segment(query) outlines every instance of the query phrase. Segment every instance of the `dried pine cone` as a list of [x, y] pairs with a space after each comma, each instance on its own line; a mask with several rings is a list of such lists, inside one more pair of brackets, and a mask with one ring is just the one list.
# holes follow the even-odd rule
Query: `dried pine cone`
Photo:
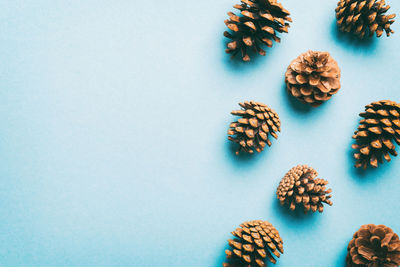
[[362, 38], [366, 36], [372, 37], [375, 33], [378, 38], [386, 31], [387, 36], [395, 32], [390, 27], [396, 14], [386, 15], [385, 14], [391, 6], [385, 4], [385, 0], [340, 0], [336, 9], [337, 24], [342, 32], [343, 31], [351, 33]]
[[223, 264], [224, 267], [245, 266], [245, 267], [260, 266], [267, 266], [264, 260], [267, 258], [273, 263], [277, 263], [274, 255], [279, 258], [281, 252], [283, 255], [283, 242], [277, 230], [267, 221], [256, 220], [243, 223], [232, 234], [236, 237], [232, 240], [228, 240], [230, 249], [225, 251], [228, 263]]
[[309, 51], [302, 54], [294, 60], [291, 63], [287, 69], [285, 76], [285, 80], [289, 94], [297, 98], [303, 103], [307, 103], [315, 107], [330, 99], [332, 95], [337, 93], [340, 88], [340, 70], [336, 61], [332, 58], [328, 52], [323, 52]]
[[382, 156], [388, 161], [391, 161], [390, 154], [397, 156], [394, 143], [395, 142], [400, 146], [400, 104], [389, 100], [384, 100], [380, 101], [374, 102], [365, 107], [365, 112], [359, 114], [363, 117], [357, 131], [356, 130], [352, 138], [356, 139], [356, 143], [351, 146], [358, 151], [353, 155], [357, 160], [354, 166], [358, 168], [360, 167], [367, 168], [368, 164], [375, 168], [378, 167], [378, 162], [383, 163]]
[[348, 246], [348, 252], [346, 260], [348, 267], [396, 267], [400, 266], [400, 243], [399, 236], [393, 232], [391, 228], [381, 225], [367, 224], [369, 225], [363, 225], [354, 235]]
[[228, 139], [240, 145], [236, 153], [239, 154], [241, 150], [252, 154], [254, 151], [261, 152], [267, 144], [271, 147], [271, 142], [268, 138], [269, 133], [277, 140], [277, 131], [280, 131], [280, 120], [276, 112], [260, 102], [250, 101], [246, 101], [238, 104], [243, 108], [239, 110], [232, 111], [231, 114], [242, 117], [235, 122], [231, 123], [228, 132]]
[[277, 197], [280, 201], [282, 205], [288, 204], [291, 210], [295, 210], [296, 205], [302, 205], [306, 214], [310, 209], [314, 212], [316, 211], [323, 212], [323, 202], [332, 206], [331, 195], [328, 195], [333, 191], [330, 189], [326, 190], [327, 181], [323, 179], [317, 178], [318, 174], [314, 169], [306, 165], [299, 165], [294, 167], [284, 176], [279, 185], [277, 191]]
[[288, 32], [289, 23], [285, 22], [287, 21], [291, 22], [290, 13], [279, 3], [275, 0], [241, 0], [242, 4], [233, 6], [240, 11], [241, 15], [238, 16], [231, 12], [227, 12], [230, 18], [224, 21], [231, 32], [225, 31], [224, 36], [232, 40], [227, 45], [226, 53], [232, 54], [233, 58], [240, 50], [243, 61], [249, 61], [248, 48], [251, 48], [263, 56], [267, 53], [260, 47], [262, 43], [272, 48], [273, 40], [280, 43], [280, 39], [277, 35], [277, 32]]

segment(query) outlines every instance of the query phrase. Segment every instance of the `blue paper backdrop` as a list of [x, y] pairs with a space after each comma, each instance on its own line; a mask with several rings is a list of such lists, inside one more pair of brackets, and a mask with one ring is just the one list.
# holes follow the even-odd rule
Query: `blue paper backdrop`
[[[378, 169], [360, 173], [354, 169], [351, 154], [352, 135], [359, 121], [358, 113], [370, 102], [383, 99], [399, 100], [400, 68], [400, 31], [391, 37], [360, 42], [337, 33], [334, 11], [337, 0], [287, 0], [282, 2], [292, 14], [293, 22], [289, 34], [282, 35], [282, 42], [248, 64], [230, 60], [224, 52], [223, 22], [237, 0], [210, 1], [166, 0], [162, 1], [90, 0], [83, 1], [15, 0], [0, 2], [0, 175], [0, 266], [221, 266], [230, 232], [245, 220], [264, 219], [275, 225], [284, 240], [285, 253], [275, 266], [343, 266], [348, 242], [360, 225], [368, 223], [385, 224], [400, 232], [400, 159], [396, 158]], [[309, 109], [288, 97], [284, 89], [284, 73], [290, 61], [308, 49], [330, 51], [342, 69], [342, 89], [327, 103], [316, 109]], [[269, 150], [251, 157], [235, 157], [226, 135], [229, 123], [234, 119], [229, 113], [243, 100], [256, 100], [268, 104], [278, 112], [282, 122], [282, 132]], [[278, 205], [275, 193], [279, 181], [290, 168], [302, 162], [318, 170], [321, 177], [328, 179], [333, 190], [333, 205], [322, 214], [289, 213]], [[400, 1], [391, 0], [392, 12], [400, 14]], [[392, 29], [400, 29], [398, 21]]]

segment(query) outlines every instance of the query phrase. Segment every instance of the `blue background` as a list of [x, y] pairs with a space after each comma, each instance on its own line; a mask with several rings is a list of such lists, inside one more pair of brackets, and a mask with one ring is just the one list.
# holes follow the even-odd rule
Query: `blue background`
[[[399, 101], [400, 31], [389, 37], [361, 42], [338, 33], [335, 24], [336, 0], [287, 0], [282, 2], [292, 14], [293, 22], [288, 34], [282, 35], [282, 42], [267, 50], [267, 56], [254, 58], [249, 64], [230, 60], [225, 53], [224, 21], [236, 0], [210, 1], [166, 0], [162, 1], [90, 0], [82, 1], [14, 0], [0, 2], [0, 154], [0, 266], [221, 266], [230, 232], [245, 220], [267, 219], [279, 230], [284, 241], [285, 252], [275, 266], [344, 266], [347, 245], [353, 234], [363, 223], [385, 224], [400, 232], [399, 198], [400, 180], [400, 158], [395, 158], [378, 169], [361, 172], [354, 169], [351, 154], [352, 135], [359, 121], [358, 113], [370, 102], [385, 99]], [[307, 108], [288, 96], [284, 89], [284, 73], [290, 61], [308, 49], [329, 51], [338, 62], [342, 72], [342, 89], [327, 103], [316, 109]], [[229, 112], [238, 108], [237, 103], [246, 100], [255, 100], [266, 103], [278, 112], [282, 122], [282, 131], [269, 149], [258, 155], [236, 157], [226, 135], [229, 123], [235, 118]], [[279, 206], [275, 193], [280, 180], [289, 169], [298, 164], [309, 164], [331, 183], [334, 205], [321, 214], [291, 213]], [[392, 12], [400, 14], [400, 1], [391, 0]], [[392, 28], [399, 31], [398, 20]]]

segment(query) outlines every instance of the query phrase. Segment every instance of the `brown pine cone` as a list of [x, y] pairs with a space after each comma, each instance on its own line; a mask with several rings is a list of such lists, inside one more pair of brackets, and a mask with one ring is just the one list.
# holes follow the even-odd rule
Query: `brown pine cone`
[[363, 225], [354, 235], [347, 248], [348, 252], [346, 259], [347, 265], [349, 267], [396, 267], [400, 266], [400, 243], [399, 236], [393, 232], [391, 228], [381, 225], [367, 224], [369, 225]]
[[280, 201], [281, 205], [288, 204], [291, 210], [295, 210], [297, 205], [304, 207], [304, 212], [307, 213], [310, 209], [314, 212], [316, 211], [323, 212], [323, 202], [332, 206], [331, 195], [328, 195], [333, 191], [330, 189], [326, 190], [327, 181], [323, 179], [317, 178], [318, 174], [314, 169], [306, 165], [299, 165], [294, 167], [284, 176], [279, 185], [277, 191], [277, 197]]
[[229, 245], [231, 248], [225, 251], [228, 262], [223, 264], [224, 267], [230, 267], [243, 266], [247, 267], [260, 266], [267, 266], [264, 259], [268, 258], [273, 263], [277, 263], [274, 255], [279, 258], [281, 252], [283, 255], [283, 242], [277, 230], [267, 221], [256, 220], [242, 223], [239, 228], [232, 232], [235, 237], [236, 238], [228, 240]]
[[341, 74], [337, 62], [332, 58], [328, 52], [323, 52], [309, 51], [302, 54], [294, 60], [291, 63], [287, 69], [285, 76], [285, 80], [288, 93], [300, 100], [301, 102], [310, 104], [310, 105], [315, 107], [330, 99], [332, 95], [337, 93], [341, 86], [340, 83], [340, 78]]
[[241, 0], [242, 4], [233, 6], [239, 10], [241, 15], [236, 15], [231, 12], [227, 12], [230, 18], [224, 21], [231, 32], [225, 31], [224, 36], [232, 40], [227, 45], [226, 53], [232, 54], [233, 58], [240, 50], [243, 61], [250, 61], [250, 57], [248, 51], [250, 48], [262, 55], [267, 54], [261, 47], [262, 43], [272, 48], [273, 40], [280, 43], [280, 39], [277, 35], [277, 32], [288, 32], [289, 24], [288, 22], [293, 22], [289, 16], [291, 14], [279, 3], [275, 0]]
[[375, 168], [378, 167], [378, 162], [383, 163], [382, 156], [387, 161], [391, 161], [390, 154], [397, 157], [394, 141], [400, 146], [400, 104], [389, 100], [384, 100], [380, 101], [374, 102], [365, 107], [365, 112], [359, 114], [363, 118], [360, 122], [358, 129], [353, 135], [353, 139], [356, 139], [356, 143], [351, 146], [358, 151], [353, 155], [356, 160], [355, 167], [359, 168], [360, 167], [367, 168], [368, 164]]
[[269, 133], [277, 140], [277, 131], [280, 131], [280, 120], [276, 112], [263, 103], [252, 101], [246, 101], [238, 104], [243, 108], [239, 110], [232, 111], [231, 114], [242, 117], [235, 122], [231, 123], [228, 132], [228, 139], [233, 142], [239, 144], [236, 154], [238, 155], [241, 150], [252, 154], [254, 151], [261, 152], [266, 145], [271, 146], [271, 142], [268, 138]]
[[341, 31], [348, 32], [362, 38], [366, 36], [372, 37], [375, 33], [378, 38], [383, 34], [384, 30], [389, 37], [394, 31], [390, 28], [396, 14], [386, 15], [385, 14], [391, 6], [385, 4], [385, 0], [340, 0], [336, 9], [337, 24]]

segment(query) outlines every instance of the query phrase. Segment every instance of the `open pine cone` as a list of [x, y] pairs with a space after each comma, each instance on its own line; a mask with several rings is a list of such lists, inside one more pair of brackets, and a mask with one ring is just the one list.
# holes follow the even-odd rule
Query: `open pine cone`
[[400, 104], [389, 100], [384, 100], [380, 101], [374, 102], [365, 107], [365, 112], [359, 114], [363, 119], [361, 120], [357, 132], [356, 130], [352, 138], [356, 139], [356, 143], [351, 146], [358, 151], [354, 155], [356, 160], [355, 167], [359, 168], [360, 167], [367, 168], [368, 164], [375, 168], [378, 167], [378, 162], [383, 163], [382, 157], [388, 161], [391, 161], [390, 154], [397, 157], [394, 141], [400, 146]]
[[332, 95], [337, 93], [340, 88], [340, 70], [336, 61], [332, 58], [328, 52], [323, 52], [309, 51], [302, 54], [294, 60], [291, 63], [287, 69], [285, 76], [285, 80], [288, 93], [300, 100], [301, 102], [310, 104], [310, 105], [315, 107], [330, 99]]
[[372, 37], [375, 33], [378, 38], [383, 34], [384, 30], [389, 37], [394, 31], [390, 28], [396, 14], [386, 15], [385, 14], [391, 6], [385, 4], [385, 0], [340, 0], [336, 9], [337, 24], [341, 31], [348, 32], [362, 38], [366, 36]]
[[295, 210], [296, 205], [303, 206], [305, 214], [311, 209], [314, 213], [316, 211], [323, 212], [323, 202], [332, 206], [331, 195], [328, 195], [333, 191], [330, 189], [326, 190], [327, 181], [323, 179], [317, 178], [318, 174], [314, 169], [306, 165], [299, 165], [294, 167], [284, 176], [279, 185], [277, 191], [277, 197], [282, 205], [288, 204], [291, 210]]
[[233, 58], [240, 50], [243, 61], [249, 61], [250, 57], [247, 50], [251, 48], [255, 51], [264, 56], [266, 53], [261, 47], [262, 43], [272, 48], [273, 40], [280, 43], [280, 39], [277, 35], [277, 32], [288, 32], [289, 23], [287, 21], [291, 22], [290, 13], [279, 3], [275, 0], [241, 0], [242, 4], [235, 5], [234, 8], [240, 10], [241, 15], [236, 15], [231, 12], [227, 12], [230, 18], [224, 21], [231, 32], [225, 31], [224, 36], [232, 40], [227, 45], [226, 53], [232, 54]]
[[238, 104], [243, 108], [239, 110], [232, 111], [231, 114], [242, 117], [235, 122], [231, 123], [228, 132], [228, 139], [233, 142], [239, 144], [236, 154], [239, 154], [241, 150], [252, 154], [254, 151], [261, 152], [266, 145], [271, 146], [271, 142], [268, 138], [269, 134], [277, 139], [276, 131], [280, 131], [280, 120], [276, 112], [268, 107], [268, 106], [259, 102], [251, 101], [247, 101]]
[[281, 252], [283, 255], [283, 242], [277, 230], [267, 221], [255, 220], [242, 223], [239, 228], [232, 232], [235, 237], [236, 238], [228, 240], [229, 245], [231, 248], [225, 251], [228, 262], [223, 264], [224, 267], [249, 267], [258, 266], [258, 267], [267, 266], [264, 259], [268, 258], [273, 263], [277, 263], [274, 255], [279, 258]]
[[346, 258], [347, 266], [350, 267], [396, 267], [400, 266], [400, 243], [399, 236], [391, 230], [392, 229], [384, 225], [379, 225], [370, 224], [366, 225], [363, 225], [354, 235], [348, 246], [348, 253]]

